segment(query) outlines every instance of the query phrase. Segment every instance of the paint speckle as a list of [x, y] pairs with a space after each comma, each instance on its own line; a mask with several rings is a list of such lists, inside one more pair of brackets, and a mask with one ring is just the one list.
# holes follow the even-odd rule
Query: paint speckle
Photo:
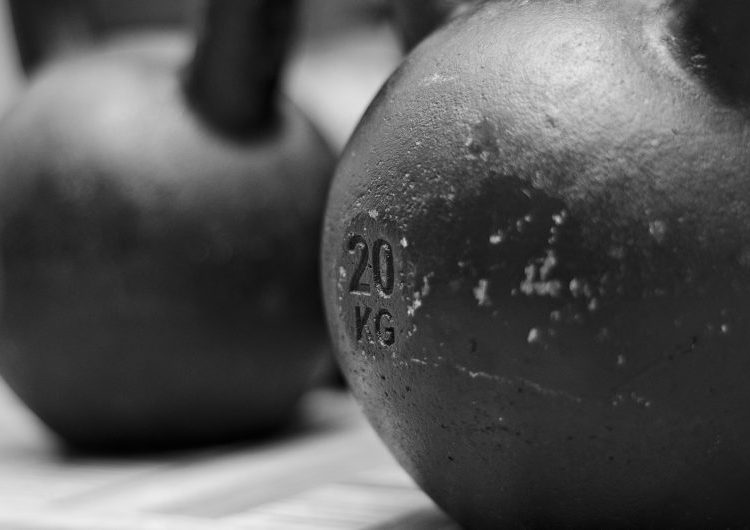
[[473, 371], [466, 367], [461, 365], [454, 365], [455, 369], [460, 372], [466, 374], [473, 379], [482, 379], [495, 381], [499, 383], [517, 388], [527, 389], [540, 395], [553, 398], [562, 398], [577, 403], [584, 401], [580, 397], [556, 390], [545, 387], [533, 381], [519, 377], [515, 377], [511, 378], [480, 371]]
[[662, 244], [666, 238], [667, 232], [667, 227], [666, 223], [660, 220], [656, 220], [649, 223], [649, 233], [658, 244]]
[[557, 259], [553, 251], [548, 251], [546, 256], [540, 268], [539, 267], [540, 278], [542, 281], [546, 281], [550, 274], [557, 264]]
[[430, 279], [433, 275], [433, 273], [424, 276], [421, 291], [421, 295], [423, 298], [429, 295], [431, 289], [430, 282], [429, 284]]
[[446, 76], [440, 73], [436, 72], [430, 76], [422, 79], [420, 84], [428, 85], [444, 83], [452, 81], [456, 79], [456, 76]]
[[529, 264], [524, 270], [525, 276], [525, 280], [521, 283], [520, 288], [523, 293], [528, 295], [533, 294], [534, 290], [533, 286], [536, 275], [536, 266], [533, 264]]
[[538, 328], [532, 328], [529, 332], [527, 337], [527, 341], [529, 344], [533, 344], [537, 343], [541, 341], [541, 334]]
[[722, 324], [720, 328], [722, 334], [728, 334], [730, 331], [730, 327], [729, 325], [725, 323], [726, 324]]
[[630, 396], [633, 401], [637, 404], [645, 408], [649, 408], [650, 407], [652, 403], [649, 399], [634, 392], [631, 392]]
[[490, 235], [489, 240], [490, 244], [495, 245], [499, 244], [503, 242], [505, 238], [505, 234], [502, 230], [498, 230], [498, 231]]
[[477, 286], [473, 288], [473, 292], [479, 306], [487, 306], [491, 305], [491, 301], [488, 295], [488, 290], [489, 284], [488, 280], [484, 279], [480, 279]]
[[406, 238], [404, 237], [402, 237], [400, 241], [400, 246], [401, 244], [402, 248], [407, 248], [408, 246], [408, 242]]
[[590, 285], [584, 281], [577, 278], [573, 278], [570, 282], [568, 287], [571, 294], [574, 298], [584, 297], [588, 298], [592, 297], [593, 293], [592, 289]]
[[624, 259], [626, 254], [625, 248], [622, 246], [614, 246], [609, 249], [608, 254], [611, 257], [615, 259], [620, 260]]
[[340, 266], [339, 269], [339, 276], [341, 279], [345, 279], [347, 276], [347, 272], [345, 268], [346, 267]]
[[421, 296], [419, 292], [415, 292], [414, 297], [412, 303], [407, 308], [407, 316], [413, 317], [418, 309], [422, 306]]
[[617, 356], [617, 361], [616, 359], [617, 366], [624, 366], [626, 363], [626, 357], [623, 355], [621, 354]]
[[378, 219], [379, 215], [378, 211], [374, 209], [372, 209], [368, 211], [368, 215], [373, 219]]
[[519, 286], [521, 292], [529, 296], [532, 295], [558, 297], [562, 289], [561, 281], [548, 279], [557, 264], [557, 259], [552, 251], [548, 251], [546, 256], [538, 267], [535, 263], [528, 264], [524, 270], [525, 278]]
[[634, 403], [639, 406], [643, 408], [650, 408], [652, 404], [651, 400], [632, 391], [628, 396], [626, 396], [620, 393], [614, 395], [611, 402], [613, 407], [619, 406], [625, 403], [628, 398]]
[[552, 219], [555, 224], [555, 225], [560, 226], [564, 223], [567, 217], [567, 211], [563, 210], [562, 210], [557, 214], [552, 215]]
[[596, 298], [591, 298], [588, 305], [588, 309], [590, 312], [594, 312], [598, 310], [599, 304], [598, 299]]

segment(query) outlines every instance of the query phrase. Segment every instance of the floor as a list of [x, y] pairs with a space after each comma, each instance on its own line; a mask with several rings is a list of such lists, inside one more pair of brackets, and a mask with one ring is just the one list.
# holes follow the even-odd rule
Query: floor
[[66, 452], [49, 432], [31, 415], [0, 381], [0, 529], [32, 530], [209, 529], [225, 530], [234, 529], [294, 530], [313, 529], [458, 529], [397, 465], [360, 413], [357, 406], [345, 391], [323, 389], [312, 392], [302, 403], [306, 427], [273, 440], [187, 452], [132, 458], [96, 457]]

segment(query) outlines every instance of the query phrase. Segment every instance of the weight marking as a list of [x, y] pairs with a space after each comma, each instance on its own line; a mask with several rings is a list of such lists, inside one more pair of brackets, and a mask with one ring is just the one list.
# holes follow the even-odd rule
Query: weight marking
[[[389, 296], [393, 293], [394, 283], [394, 264], [392, 247], [388, 242], [382, 239], [377, 239], [373, 247], [373, 253], [372, 262], [374, 283], [379, 293], [383, 296]], [[383, 280], [381, 266], [382, 258], [385, 258], [386, 271], [385, 278], [385, 283]]]
[[359, 260], [356, 268], [352, 276], [349, 289], [351, 293], [366, 294], [370, 294], [370, 284], [360, 282], [361, 279], [366, 270], [369, 256], [369, 248], [366, 240], [360, 235], [355, 235], [350, 238], [348, 246], [350, 252], [355, 253], [357, 248], [361, 249]]
[[383, 346], [392, 346], [395, 342], [395, 331], [393, 327], [387, 327], [383, 328], [382, 324], [385, 317], [387, 317], [389, 322], [392, 322], [392, 316], [390, 312], [382, 308], [378, 313], [375, 320], [375, 328], [379, 343]]
[[[363, 236], [359, 234], [354, 234], [348, 240], [346, 248], [350, 254], [355, 256], [354, 261], [354, 267], [349, 284], [349, 294], [371, 296], [373, 284], [376, 294], [381, 298], [388, 299], [393, 294], [395, 286], [395, 271], [394, 248], [390, 242], [380, 238], [375, 240], [372, 244]], [[383, 347], [392, 346], [396, 340], [396, 331], [393, 325], [393, 315], [388, 309], [373, 307], [358, 303], [354, 308], [354, 321], [355, 335], [357, 342], [365, 341], [371, 344], [377, 344]], [[372, 276], [371, 282], [366, 281], [369, 268]]]
[[[393, 248], [389, 242], [383, 239], [377, 239], [374, 243], [370, 267], [372, 271], [373, 282], [379, 295], [387, 297], [393, 293], [395, 282]], [[348, 247], [349, 253], [356, 253], [359, 248], [359, 258], [351, 279], [349, 287], [350, 293], [367, 295], [371, 294], [371, 284], [363, 282], [362, 278], [367, 270], [370, 257], [370, 247], [366, 239], [358, 233], [349, 238]], [[383, 267], [385, 271], [385, 278], [383, 274]]]
[[366, 331], [368, 337], [368, 342], [371, 342], [370, 330], [366, 325], [370, 315], [373, 309], [364, 305], [364, 314], [362, 314], [362, 309], [358, 304], [355, 308], [355, 321], [356, 333], [357, 341], [361, 341], [363, 335], [363, 331]]

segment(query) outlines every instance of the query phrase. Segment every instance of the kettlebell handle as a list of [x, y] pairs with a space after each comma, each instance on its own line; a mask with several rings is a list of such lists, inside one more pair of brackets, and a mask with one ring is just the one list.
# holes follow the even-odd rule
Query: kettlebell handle
[[196, 49], [184, 76], [184, 90], [190, 105], [202, 118], [219, 131], [233, 135], [251, 135], [268, 127], [275, 117], [276, 107], [275, 103], [281, 69], [287, 49], [294, 16], [295, 0], [206, 0], [203, 5], [203, 14], [198, 30]]
[[42, 65], [53, 56], [75, 51], [83, 47], [93, 39], [94, 28], [89, 13], [87, 2], [79, 0], [59, 0], [55, 1], [35, 0], [8, 0], [8, 4], [21, 68], [27, 76], [31, 75]]

